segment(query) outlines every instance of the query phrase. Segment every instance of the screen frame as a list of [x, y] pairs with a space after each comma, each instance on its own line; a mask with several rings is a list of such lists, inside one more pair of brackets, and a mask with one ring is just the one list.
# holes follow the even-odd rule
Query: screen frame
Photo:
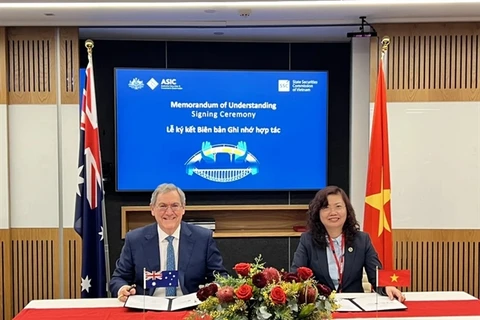
[[[325, 184], [322, 188], [326, 187], [329, 181], [328, 172], [329, 165], [328, 158], [329, 137], [328, 133], [329, 125], [329, 100], [330, 78], [330, 72], [327, 70], [260, 70], [228, 69], [214, 69], [210, 68], [206, 69], [178, 68], [161, 68], [139, 67], [115, 67], [113, 69], [114, 115], [114, 177], [115, 181], [114, 184], [115, 192], [122, 193], [138, 193], [153, 192], [155, 189], [133, 189], [118, 189], [118, 140], [117, 127], [118, 123], [117, 110], [118, 103], [117, 102], [117, 70], [153, 70], [176, 71], [182, 71], [205, 72], [211, 71], [220, 72], [238, 72], [261, 73], [271, 72], [294, 73], [325, 73], [327, 86], [325, 92], [326, 107], [325, 112], [325, 162], [324, 174], [325, 178]], [[183, 191], [190, 192], [227, 192], [231, 193], [248, 192], [294, 192], [317, 191], [319, 188], [271, 189], [227, 189], [223, 188], [215, 189], [195, 189], [183, 188], [179, 186]], [[169, 182], [167, 181], [159, 182], [159, 184]], [[175, 183], [173, 180], [171, 183]]]

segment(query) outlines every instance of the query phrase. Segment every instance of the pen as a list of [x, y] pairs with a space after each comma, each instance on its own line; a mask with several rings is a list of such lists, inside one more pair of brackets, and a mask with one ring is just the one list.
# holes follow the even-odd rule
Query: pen
[[128, 289], [127, 291], [129, 292], [136, 287], [136, 284], [132, 284]]

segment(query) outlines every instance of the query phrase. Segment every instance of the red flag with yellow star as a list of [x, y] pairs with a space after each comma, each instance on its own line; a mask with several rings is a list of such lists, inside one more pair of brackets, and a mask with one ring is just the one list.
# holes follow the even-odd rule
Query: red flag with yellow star
[[409, 287], [411, 283], [411, 275], [410, 270], [378, 270], [377, 281], [377, 286], [382, 287], [388, 286], [405, 287]]
[[382, 61], [380, 61], [378, 76], [371, 134], [369, 160], [367, 178], [363, 231], [368, 233], [377, 252], [384, 269], [393, 269], [393, 246], [391, 222], [391, 212], [390, 199], [391, 191], [389, 157], [388, 130], [386, 88], [385, 78]]

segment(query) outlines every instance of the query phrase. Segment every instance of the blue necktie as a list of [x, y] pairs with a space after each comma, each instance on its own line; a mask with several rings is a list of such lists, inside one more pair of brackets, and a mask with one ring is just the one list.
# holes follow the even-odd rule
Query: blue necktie
[[[167, 251], [166, 266], [167, 271], [172, 270], [172, 271], [176, 269], [175, 266], [175, 255], [174, 251], [173, 242], [174, 237], [173, 236], [169, 236], [165, 239], [168, 241]], [[176, 288], [174, 287], [167, 287], [166, 290], [166, 296], [176, 296]]]

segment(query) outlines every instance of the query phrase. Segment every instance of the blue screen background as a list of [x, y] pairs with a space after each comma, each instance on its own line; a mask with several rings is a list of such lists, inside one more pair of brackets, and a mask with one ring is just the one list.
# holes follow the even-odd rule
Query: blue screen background
[[[116, 167], [118, 191], [151, 191], [162, 182], [171, 182], [186, 190], [310, 190], [322, 188], [326, 185], [327, 159], [327, 72], [208, 71], [143, 69], [115, 69], [116, 113]], [[258, 173], [232, 182], [217, 182], [208, 180], [195, 174], [187, 175], [186, 162], [202, 148], [202, 143], [207, 141], [212, 145], [221, 144], [237, 145], [239, 141], [245, 141], [248, 151], [257, 159]], [[186, 102], [234, 102], [277, 103], [277, 109], [213, 109], [171, 108], [171, 101]], [[280, 128], [280, 133], [259, 134], [255, 133], [168, 133], [166, 128], [174, 127], [225, 127]], [[192, 118], [193, 111], [206, 112], [256, 112], [255, 118]], [[293, 80], [319, 81], [307, 92], [293, 92]], [[290, 80], [291, 92], [279, 92], [279, 80]], [[168, 84], [162, 89], [161, 80], [175, 79], [174, 90]], [[133, 89], [130, 85], [135, 78], [144, 85]], [[152, 89], [146, 84], [152, 78], [159, 85]], [[225, 154], [217, 157], [229, 165]], [[220, 162], [209, 166], [223, 167]]]

